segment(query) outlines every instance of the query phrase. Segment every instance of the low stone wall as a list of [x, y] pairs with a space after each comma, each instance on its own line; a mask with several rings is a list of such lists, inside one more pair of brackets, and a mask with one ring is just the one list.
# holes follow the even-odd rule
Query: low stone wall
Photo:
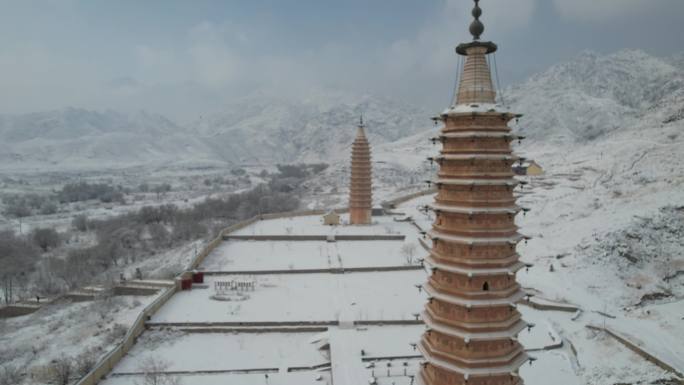
[[[185, 333], [197, 333], [201, 334], [222, 333], [320, 333], [328, 330], [328, 326], [315, 326], [293, 327], [206, 327], [198, 326], [196, 327], [177, 327], [174, 329]], [[148, 328], [160, 329], [160, 330], [168, 326], [165, 325], [160, 327], [148, 323]]]
[[112, 350], [108, 353], [95, 365], [93, 369], [76, 383], [76, 385], [96, 385], [102, 378], [108, 374], [121, 359], [134, 345], [137, 338], [145, 329], [145, 323], [149, 317], [153, 316], [176, 292], [176, 286], [165, 289], [163, 293], [142, 311], [128, 331], [123, 340]]
[[684, 377], [684, 375], [676, 369], [648, 352], [633, 342], [624, 337], [618, 333], [608, 328], [592, 325], [585, 325], [588, 329], [606, 332], [606, 333], [643, 358], [661, 368], [675, 374], [680, 377]]
[[376, 241], [380, 240], [401, 241], [405, 239], [405, 235], [397, 234], [362, 235], [334, 235], [334, 237], [329, 237], [326, 235], [233, 235], [227, 234], [229, 235], [223, 235], [223, 240], [243, 240], [266, 241], [348, 241]]
[[117, 296], [131, 295], [132, 296], [146, 296], [153, 295], [159, 292], [162, 289], [158, 287], [141, 286], [125, 285], [114, 286], [114, 295]]
[[326, 241], [328, 236], [322, 235], [224, 235], [223, 238], [225, 240], [243, 240], [266, 241]]
[[424, 269], [419, 265], [406, 265], [404, 266], [355, 267], [349, 268], [332, 268], [310, 269], [258, 270], [228, 271], [216, 271], [204, 272], [204, 276], [237, 275], [273, 275], [296, 274], [310, 274], [325, 273], [340, 274], [349, 273], [372, 272], [406, 271], [407, 271]]
[[359, 320], [354, 322], [354, 325], [360, 326], [365, 325], [420, 325], [424, 323], [421, 319], [416, 320], [414, 319], [412, 320]]
[[549, 311], [560, 311], [565, 312], [574, 313], [581, 309], [573, 305], [555, 304], [534, 301], [534, 297], [532, 297], [528, 300], [522, 299], [518, 303], [538, 310]]
[[392, 209], [401, 204], [413, 199], [423, 196], [432, 194], [437, 192], [436, 188], [429, 189], [420, 191], [383, 202], [381, 205], [387, 209]]
[[328, 321], [264, 321], [254, 322], [250, 321], [240, 322], [177, 322], [166, 323], [150, 322], [146, 325], [150, 327], [204, 327], [208, 328], [213, 327], [280, 327], [311, 327], [334, 326], [338, 325], [338, 321], [334, 320]]

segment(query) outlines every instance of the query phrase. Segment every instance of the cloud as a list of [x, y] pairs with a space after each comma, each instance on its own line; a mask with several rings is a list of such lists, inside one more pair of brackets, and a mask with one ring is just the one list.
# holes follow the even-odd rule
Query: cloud
[[657, 6], [658, 1], [652, 0], [553, 0], [554, 5], [561, 16], [566, 19], [587, 22], [602, 22], [619, 19], [629, 16], [635, 15], [646, 10], [650, 7]]

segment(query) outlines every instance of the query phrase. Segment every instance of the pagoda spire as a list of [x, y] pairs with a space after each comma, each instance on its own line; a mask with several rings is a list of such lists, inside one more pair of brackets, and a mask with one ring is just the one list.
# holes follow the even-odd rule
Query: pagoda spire
[[356, 137], [352, 145], [351, 168], [349, 205], [350, 219], [350, 225], [371, 224], [372, 202], [372, 193], [371, 164], [370, 147], [365, 134], [365, 126], [361, 115], [357, 128]]
[[482, 14], [482, 10], [479, 6], [479, 0], [476, 0], [472, 13], [474, 19], [469, 28], [474, 40], [468, 43], [464, 43], [457, 46], [456, 51], [458, 54], [466, 57], [462, 75], [457, 94], [455, 104], [473, 104], [482, 103], [495, 104], [496, 92], [492, 82], [490, 69], [486, 57], [487, 54], [495, 53], [498, 48], [493, 42], [484, 42], [479, 40], [485, 28], [484, 25], [479, 19]]
[[514, 305], [525, 295], [514, 276], [522, 266], [515, 247], [522, 238], [515, 223], [515, 216], [519, 211], [513, 191], [518, 182], [513, 177], [512, 166], [517, 160], [511, 149], [512, 134], [507, 122], [519, 115], [498, 111], [486, 56], [498, 49], [494, 43], [480, 40], [485, 27], [479, 19], [483, 12], [476, 1], [472, 12], [474, 20], [469, 27], [474, 41], [458, 45], [456, 52], [466, 57], [455, 105], [443, 112], [437, 119], [444, 124], [437, 139], [442, 143], [441, 155], [431, 159], [439, 164], [437, 179], [432, 183], [438, 188], [434, 203], [427, 206], [436, 216], [428, 235], [432, 246], [424, 261], [431, 267], [431, 275], [422, 287], [429, 297], [421, 316], [427, 327], [418, 346], [426, 362], [417, 378], [420, 385], [519, 385], [524, 383], [518, 374], [519, 367], [529, 359], [516, 337], [527, 325]]

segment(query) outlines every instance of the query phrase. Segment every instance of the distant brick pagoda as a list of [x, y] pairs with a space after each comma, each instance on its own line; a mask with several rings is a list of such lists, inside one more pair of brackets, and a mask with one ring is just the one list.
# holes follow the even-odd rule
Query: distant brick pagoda
[[422, 315], [427, 328], [418, 346], [425, 360], [416, 383], [428, 385], [518, 385], [524, 383], [518, 374], [519, 367], [529, 359], [516, 337], [527, 325], [514, 305], [525, 295], [515, 277], [522, 264], [516, 251], [516, 244], [524, 238], [517, 231], [515, 216], [520, 211], [512, 191], [518, 183], [513, 177], [512, 166], [519, 159], [512, 154], [511, 141], [518, 138], [512, 134], [507, 122], [521, 115], [504, 112], [496, 105], [496, 91], [493, 86], [487, 55], [497, 50], [495, 43], [479, 41], [484, 28], [479, 19], [482, 13], [477, 0], [472, 13], [475, 18], [469, 29], [475, 40], [458, 46], [456, 50], [465, 60], [454, 104], [435, 119], [445, 124], [437, 138], [443, 145], [440, 155], [430, 160], [439, 164], [438, 178], [433, 182], [437, 189], [436, 201], [427, 207], [435, 213], [435, 222], [428, 234], [432, 241], [432, 248], [425, 261], [433, 269], [428, 281], [423, 287], [429, 298]]
[[371, 224], [372, 200], [371, 162], [370, 147], [365, 134], [363, 120], [361, 117], [357, 130], [356, 137], [352, 145], [351, 167], [349, 208], [351, 225]]

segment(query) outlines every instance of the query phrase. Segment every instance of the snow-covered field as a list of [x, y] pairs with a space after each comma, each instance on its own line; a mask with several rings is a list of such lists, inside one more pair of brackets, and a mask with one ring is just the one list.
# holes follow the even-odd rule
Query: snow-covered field
[[401, 248], [407, 243], [403, 241], [339, 241], [335, 242], [317, 241], [254, 241], [230, 240], [223, 243], [206, 258], [200, 266], [200, 269], [211, 271], [272, 270], [325, 269], [368, 267], [402, 266], [410, 264], [416, 264], [418, 254], [418, 244], [414, 242], [415, 250], [408, 258]]
[[218, 281], [229, 282], [238, 276], [213, 276], [204, 278], [209, 287], [195, 289], [178, 293], [152, 318], [154, 323], [212, 322], [314, 321], [336, 321], [341, 318], [357, 320], [407, 320], [414, 319], [412, 314], [420, 311], [426, 295], [419, 293], [414, 285], [426, 281], [426, 276], [423, 270], [410, 271], [334, 274], [286, 274], [253, 276], [257, 284], [256, 290], [244, 292], [248, 299], [241, 301], [220, 301], [210, 298], [215, 295], [213, 284]]
[[282, 367], [310, 367], [326, 363], [328, 359], [310, 343], [317, 333], [194, 333], [190, 334], [177, 331], [155, 331], [144, 333], [134, 348], [112, 373], [134, 373], [143, 371], [139, 365], [148, 357], [161, 357], [170, 363], [167, 371], [180, 372], [207, 371], [225, 371], [234, 370], [255, 371], [261, 369], [278, 369]]
[[[265, 220], [257, 222], [252, 225], [232, 233], [232, 235], [405, 235], [408, 237], [417, 237], [417, 231], [409, 222], [397, 222], [393, 216], [380, 216], [372, 217], [372, 224], [360, 226], [326, 226], [322, 224], [322, 216], [303, 216], [301, 217], [289, 217], [270, 220]], [[348, 214], [341, 214], [341, 223], [348, 222]]]
[[[172, 378], [178, 379], [182, 385], [266, 385], [325, 385], [330, 384], [329, 373], [313, 371], [301, 371], [303, 372], [276, 373], [220, 374], [206, 374], [184, 375], [173, 376]], [[123, 376], [119, 377], [109, 377], [101, 382], [102, 385], [133, 385], [138, 384], [143, 380], [142, 376]]]

